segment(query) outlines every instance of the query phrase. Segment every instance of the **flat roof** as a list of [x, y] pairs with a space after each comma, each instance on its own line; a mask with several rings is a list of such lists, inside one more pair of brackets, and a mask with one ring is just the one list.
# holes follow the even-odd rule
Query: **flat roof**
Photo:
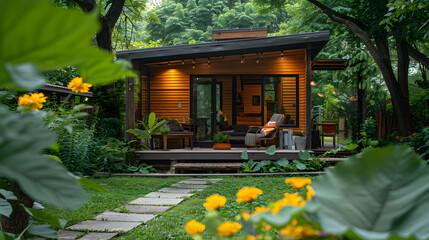
[[311, 46], [311, 59], [314, 59], [329, 40], [329, 31], [317, 32], [269, 37], [257, 37], [253, 38], [228, 40], [213, 42], [194, 44], [169, 46], [152, 48], [147, 48], [132, 50], [120, 51], [116, 52], [117, 58], [122, 59], [133, 60], [142, 63], [152, 63], [177, 60], [227, 56], [253, 53], [268, 52], [307, 48], [307, 44]]
[[255, 28], [245, 28], [229, 29], [216, 29], [212, 30], [212, 33], [216, 33], [233, 32], [239, 32], [256, 31], [266, 31], [269, 29], [266, 27], [257, 27]]

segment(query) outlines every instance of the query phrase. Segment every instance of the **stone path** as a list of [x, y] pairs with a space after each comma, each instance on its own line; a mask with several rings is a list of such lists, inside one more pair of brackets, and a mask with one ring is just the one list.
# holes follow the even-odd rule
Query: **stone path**
[[[114, 211], [107, 211], [97, 216], [92, 220], [84, 221], [71, 226], [64, 230], [59, 231], [59, 240], [69, 240], [78, 238], [81, 240], [106, 240], [117, 236], [119, 232], [126, 232], [131, 230], [136, 227], [149, 221], [158, 215], [155, 214], [167, 211], [187, 198], [193, 196], [192, 192], [201, 191], [211, 184], [214, 184], [222, 180], [221, 178], [213, 179], [203, 179], [191, 178], [171, 185], [171, 187], [162, 188], [156, 192], [152, 192], [143, 197], [137, 199]], [[130, 213], [121, 213], [119, 209], [128, 209]], [[89, 232], [85, 234], [88, 230]]]

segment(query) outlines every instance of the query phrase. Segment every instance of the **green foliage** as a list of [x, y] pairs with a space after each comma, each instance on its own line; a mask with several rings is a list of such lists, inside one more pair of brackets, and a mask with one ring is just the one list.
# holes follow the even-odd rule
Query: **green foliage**
[[367, 118], [362, 126], [362, 131], [366, 133], [366, 137], [370, 139], [375, 139], [377, 138], [376, 133], [377, 127], [376, 122], [372, 117], [368, 117], [370, 118]]
[[216, 132], [218, 133], [213, 134], [213, 141], [216, 143], [225, 143], [229, 142], [230, 136], [221, 132]]
[[151, 173], [155, 172], [155, 168], [152, 167], [154, 166], [148, 165], [145, 163], [143, 163], [138, 166], [129, 166], [127, 170], [134, 173], [143, 173], [141, 174]]
[[170, 129], [164, 126], [168, 124], [168, 122], [164, 120], [157, 122], [156, 121], [156, 114], [153, 112], [152, 111], [149, 115], [145, 116], [144, 120], [141, 122], [140, 123], [140, 124], [143, 128], [144, 132], [145, 132], [151, 136], [154, 135], [164, 135], [168, 133]]
[[326, 174], [319, 177], [313, 185], [316, 195], [316, 199], [322, 208], [317, 214], [323, 229], [330, 233], [345, 234], [350, 230], [363, 239], [386, 239], [395, 234], [407, 239], [412, 236], [418, 239], [427, 239], [429, 235], [429, 215], [428, 192], [429, 171], [426, 163], [422, 161], [417, 154], [405, 146], [393, 146], [383, 149], [366, 150], [361, 154], [353, 156], [347, 161], [340, 163], [333, 169], [328, 169]]

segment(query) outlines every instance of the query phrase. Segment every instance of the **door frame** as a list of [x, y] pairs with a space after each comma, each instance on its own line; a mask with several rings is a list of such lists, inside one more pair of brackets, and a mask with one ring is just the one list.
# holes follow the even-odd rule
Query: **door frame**
[[[194, 83], [194, 78], [211, 78], [211, 108], [212, 110], [210, 118], [212, 123], [211, 130], [212, 133], [215, 133], [216, 129], [216, 98], [217, 83], [216, 79], [216, 75], [190, 75], [190, 117], [195, 120], [197, 120], [196, 117], [196, 113], [194, 107], [194, 97], [193, 93]], [[222, 104], [222, 88], [221, 86], [220, 95], [221, 93], [220, 100], [220, 104]], [[195, 141], [195, 142], [198, 147], [199, 143], [203, 143], [201, 142]]]

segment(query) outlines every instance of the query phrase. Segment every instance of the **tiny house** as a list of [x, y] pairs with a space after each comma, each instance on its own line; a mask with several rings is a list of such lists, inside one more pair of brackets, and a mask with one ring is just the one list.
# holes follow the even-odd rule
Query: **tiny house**
[[[129, 78], [127, 93], [127, 128], [133, 128], [136, 120], [154, 111], [159, 119], [176, 119], [181, 123], [195, 123], [198, 127], [195, 142], [206, 142], [211, 140], [211, 135], [219, 130], [219, 122], [226, 122], [230, 125], [264, 125], [274, 113], [285, 114], [287, 121], [280, 127], [292, 129], [296, 132], [311, 132], [311, 82], [312, 61], [329, 40], [329, 31], [279, 36], [267, 37], [267, 28], [250, 28], [248, 29], [216, 30], [212, 31], [212, 42], [205, 43], [140, 49], [117, 52], [117, 58], [130, 60], [141, 78], [136, 81]], [[310, 138], [306, 138], [309, 147]], [[138, 98], [134, 98], [134, 94], [138, 94]]]

